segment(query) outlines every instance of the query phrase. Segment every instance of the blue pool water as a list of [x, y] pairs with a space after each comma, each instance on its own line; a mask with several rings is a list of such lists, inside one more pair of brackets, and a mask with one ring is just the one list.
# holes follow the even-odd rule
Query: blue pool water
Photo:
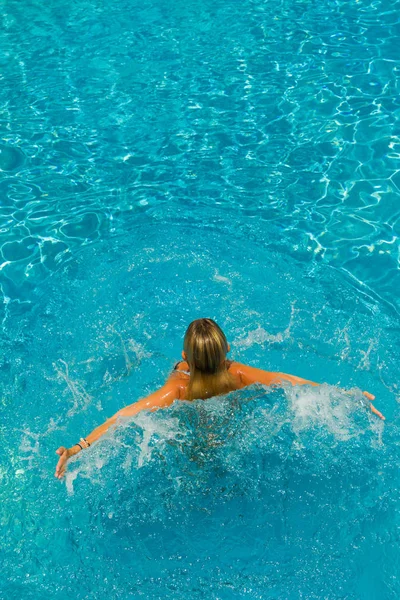
[[[0, 600], [141, 599], [210, 600], [392, 600], [400, 597], [399, 439], [400, 33], [400, 3], [383, 0], [243, 0], [129, 2], [9, 0], [2, 5], [0, 37], [0, 244], [1, 327]], [[160, 387], [179, 355], [187, 323], [200, 316], [212, 316], [223, 327], [232, 346], [232, 358], [264, 368], [289, 372], [324, 383], [323, 387], [270, 390], [258, 386], [206, 402], [178, 403], [159, 413], [142, 413], [126, 422], [73, 462], [62, 484], [53, 477], [58, 445], [70, 445], [122, 407]], [[370, 390], [387, 418], [385, 424], [368, 413], [360, 390]]]

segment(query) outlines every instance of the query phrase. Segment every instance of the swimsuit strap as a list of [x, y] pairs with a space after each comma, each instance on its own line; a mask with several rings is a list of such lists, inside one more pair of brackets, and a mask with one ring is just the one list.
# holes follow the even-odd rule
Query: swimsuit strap
[[189, 375], [190, 375], [190, 371], [185, 371], [178, 368], [182, 361], [178, 361], [175, 365], [173, 369], [173, 372], [177, 372], [182, 373]]

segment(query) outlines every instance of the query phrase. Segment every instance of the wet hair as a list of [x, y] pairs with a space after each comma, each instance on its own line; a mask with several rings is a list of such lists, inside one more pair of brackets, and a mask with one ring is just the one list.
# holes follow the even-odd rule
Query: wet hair
[[237, 388], [234, 377], [228, 372], [226, 362], [226, 355], [228, 351], [228, 345], [225, 335], [216, 322], [208, 318], [202, 318], [192, 322], [187, 329], [184, 340], [184, 349], [190, 369], [190, 378], [186, 394], [188, 400], [199, 398], [206, 398], [217, 395], [227, 393]]

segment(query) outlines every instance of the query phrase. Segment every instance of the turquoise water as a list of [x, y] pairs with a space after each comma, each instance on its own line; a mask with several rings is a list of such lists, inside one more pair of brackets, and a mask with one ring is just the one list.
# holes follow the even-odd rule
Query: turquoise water
[[[399, 598], [399, 427], [400, 29], [400, 2], [361, 0], [202, 1], [138, 3], [134, 1], [3, 2], [0, 35], [0, 244], [1, 325], [0, 600], [138, 599], [389, 600]], [[64, 483], [53, 478], [56, 447], [73, 443], [119, 409], [160, 386], [179, 357], [185, 326], [199, 316], [213, 316], [226, 332], [232, 347], [231, 358], [261, 367], [293, 373], [325, 384], [321, 387], [268, 390], [258, 386], [208, 402], [176, 403], [170, 409], [130, 419], [71, 464]], [[366, 409], [360, 389], [374, 393], [387, 422], [376, 420]]]

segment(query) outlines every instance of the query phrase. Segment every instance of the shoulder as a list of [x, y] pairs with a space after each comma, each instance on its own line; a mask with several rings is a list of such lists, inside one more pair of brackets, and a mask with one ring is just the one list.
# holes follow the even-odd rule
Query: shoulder
[[233, 362], [230, 368], [229, 367], [229, 372], [238, 377], [245, 386], [256, 382], [260, 380], [260, 376], [261, 370], [242, 363]]
[[190, 369], [189, 365], [187, 362], [183, 361], [178, 361], [175, 365], [173, 371], [174, 372], [181, 372], [188, 373]]
[[235, 375], [239, 375], [246, 367], [246, 365], [244, 365], [235, 361], [227, 361], [228, 363], [228, 370], [231, 374]]
[[186, 362], [182, 361], [177, 363], [176, 363], [174, 367], [167, 380], [167, 381], [188, 380], [190, 377], [189, 366]]
[[190, 378], [189, 370], [189, 366], [185, 361], [181, 361], [176, 363], [166, 382], [164, 387], [167, 386], [176, 393], [176, 398], [180, 399], [184, 398], [186, 389]]
[[181, 397], [182, 385], [185, 383], [184, 380], [177, 376], [172, 376], [175, 374], [172, 374], [161, 389], [161, 393], [166, 394], [164, 395], [172, 396], [176, 399], [180, 399]]
[[239, 379], [241, 383], [246, 385], [248, 383], [245, 377], [246, 367], [246, 365], [239, 363], [235, 361], [228, 361], [228, 366], [227, 364], [228, 371], [231, 375]]

